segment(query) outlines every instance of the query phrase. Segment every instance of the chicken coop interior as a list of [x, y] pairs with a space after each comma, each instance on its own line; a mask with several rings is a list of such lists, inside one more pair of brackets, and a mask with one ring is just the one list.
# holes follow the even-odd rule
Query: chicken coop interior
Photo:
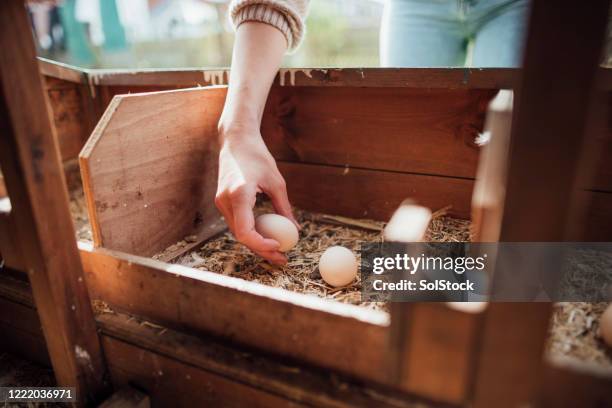
[[[315, 68], [281, 69], [273, 83], [260, 131], [285, 180], [302, 231], [286, 266], [271, 266], [236, 241], [214, 204], [219, 150], [217, 128], [227, 92], [230, 70], [106, 70], [86, 69], [37, 58], [22, 1], [12, 0], [0, 3], [0, 159], [2, 174], [0, 189], [0, 350], [47, 369], [47, 384], [76, 387], [80, 406], [137, 406], [498, 407], [612, 407], [612, 351], [600, 335], [606, 303], [562, 302], [398, 303], [361, 301], [361, 281], [334, 288], [323, 279], [316, 263], [327, 246], [342, 245], [358, 253], [360, 241], [380, 241], [393, 213], [407, 197], [430, 211], [423, 224], [413, 228], [415, 242], [612, 242], [612, 136], [610, 119], [612, 72], [598, 64], [606, 29], [607, 1], [578, 10], [569, 3], [534, 2], [523, 68]], [[573, 42], [567, 21], [585, 37], [580, 44]], [[256, 213], [270, 212], [271, 204], [263, 198], [256, 204]], [[488, 129], [493, 134], [488, 144], [480, 140]], [[560, 53], [575, 57], [559, 62]]]

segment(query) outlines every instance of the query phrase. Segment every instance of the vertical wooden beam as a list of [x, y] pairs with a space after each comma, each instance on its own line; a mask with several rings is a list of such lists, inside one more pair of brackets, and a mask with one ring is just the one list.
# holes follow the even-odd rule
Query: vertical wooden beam
[[[424, 302], [406, 302], [392, 301], [390, 305], [391, 321], [387, 354], [389, 369], [389, 382], [397, 387], [440, 402], [463, 405], [469, 397], [473, 368], [473, 358], [480, 319], [480, 313], [466, 313], [449, 308], [446, 303]], [[410, 200], [405, 200], [394, 214], [384, 230], [385, 241], [410, 243], [422, 241], [431, 219], [431, 210], [417, 205]], [[412, 248], [416, 255], [421, 252]]]
[[0, 161], [5, 178], [17, 227], [17, 239], [22, 249], [37, 308], [57, 381], [60, 385], [76, 387], [82, 403], [97, 401], [106, 394], [106, 371], [89, 297], [84, 279], [68, 205], [68, 195], [56, 139], [42, 80], [39, 74], [29, 20], [22, 0], [5, 0], [0, 3]]
[[[547, 241], [552, 242], [565, 240], [579, 173], [581, 152], [585, 145], [585, 133], [587, 113], [594, 86], [608, 16], [609, 0], [599, 0], [580, 5], [568, 0], [553, 1], [535, 0], [532, 5], [522, 82], [517, 91], [510, 150], [506, 194], [499, 241], [514, 242]], [[551, 311], [551, 303], [491, 303], [484, 321], [481, 358], [479, 358], [474, 403], [475, 407], [505, 406], [514, 407], [532, 403], [536, 400], [541, 379], [543, 354]], [[506, 284], [495, 275], [493, 285]]]
[[474, 242], [498, 242], [503, 212], [503, 205], [505, 194], [506, 177], [513, 107], [513, 92], [509, 90], [501, 90], [489, 105], [485, 126], [485, 131], [489, 133], [490, 140], [481, 148], [476, 179], [474, 186], [472, 200], [472, 233]]

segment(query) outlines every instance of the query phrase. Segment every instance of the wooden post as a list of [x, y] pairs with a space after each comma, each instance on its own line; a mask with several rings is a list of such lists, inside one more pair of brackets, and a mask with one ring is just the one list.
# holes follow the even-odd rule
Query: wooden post
[[[609, 1], [600, 0], [577, 6], [575, 2], [567, 0], [552, 2], [535, 0], [532, 6], [522, 83], [515, 93], [517, 97], [511, 137], [506, 192], [499, 241], [514, 242], [524, 241], [558, 242], [565, 240], [572, 214], [572, 203], [576, 198], [576, 183], [579, 172], [581, 152], [584, 148], [587, 111], [594, 87], [608, 15]], [[532, 403], [536, 400], [541, 378], [544, 349], [552, 307], [550, 303], [491, 303], [484, 322], [481, 355], [478, 362], [474, 406], [479, 407], [502, 406], [515, 407]], [[493, 277], [493, 287], [499, 284], [498, 276]]]
[[513, 92], [509, 90], [501, 90], [489, 105], [485, 127], [485, 131], [489, 133], [489, 140], [481, 149], [476, 178], [473, 191], [472, 202], [472, 233], [474, 242], [495, 242], [499, 239], [505, 194], [506, 176], [513, 107]]
[[17, 225], [16, 240], [23, 251], [24, 259], [58, 385], [76, 387], [80, 403], [99, 401], [106, 393], [107, 387], [105, 366], [77, 247], [68, 204], [68, 194], [42, 80], [39, 74], [29, 20], [22, 0], [5, 0], [0, 3], [0, 160], [12, 206], [11, 214]]

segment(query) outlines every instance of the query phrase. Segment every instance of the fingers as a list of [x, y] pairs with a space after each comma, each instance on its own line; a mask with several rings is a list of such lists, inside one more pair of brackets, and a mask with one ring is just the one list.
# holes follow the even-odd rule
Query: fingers
[[280, 265], [284, 265], [287, 263], [287, 259], [285, 255], [282, 253], [278, 251], [270, 251], [264, 252], [254, 251], [255, 253], [265, 259], [274, 264]]
[[244, 244], [255, 253], [273, 263], [278, 264], [285, 264], [287, 261], [286, 257], [278, 251], [279, 245], [277, 241], [271, 239], [267, 239], [262, 236], [255, 230], [254, 225], [253, 207], [255, 202], [255, 191], [241, 190], [240, 192], [232, 194], [222, 194], [215, 199], [215, 203], [223, 215], [230, 229], [238, 241]]
[[296, 226], [300, 231], [301, 227], [293, 215], [292, 208], [289, 201], [287, 192], [286, 185], [282, 177], [279, 182], [274, 185], [270, 187], [265, 188], [264, 191], [268, 196], [271, 200], [274, 208], [276, 212], [280, 215], [284, 216], [291, 220]]
[[252, 204], [250, 197], [245, 196], [233, 198], [231, 203], [234, 220], [234, 233], [237, 239], [254, 251], [265, 252], [274, 251], [278, 249], [279, 245], [277, 241], [271, 239], [267, 239], [261, 236], [254, 228], [254, 221], [253, 208], [255, 200], [255, 194], [253, 194]]
[[223, 216], [227, 225], [229, 229], [233, 232], [234, 228], [233, 227], [233, 216], [231, 210], [231, 206], [228, 202], [225, 197], [221, 195], [217, 195], [215, 198], [215, 204], [216, 206]]

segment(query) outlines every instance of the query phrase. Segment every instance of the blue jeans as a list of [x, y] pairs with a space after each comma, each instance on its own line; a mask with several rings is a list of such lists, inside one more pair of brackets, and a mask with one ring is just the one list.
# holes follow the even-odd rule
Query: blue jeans
[[385, 7], [381, 29], [380, 61], [382, 67], [424, 67], [457, 66], [493, 67], [516, 67], [521, 65], [524, 39], [526, 34], [528, 10], [528, 0], [389, 0]]

